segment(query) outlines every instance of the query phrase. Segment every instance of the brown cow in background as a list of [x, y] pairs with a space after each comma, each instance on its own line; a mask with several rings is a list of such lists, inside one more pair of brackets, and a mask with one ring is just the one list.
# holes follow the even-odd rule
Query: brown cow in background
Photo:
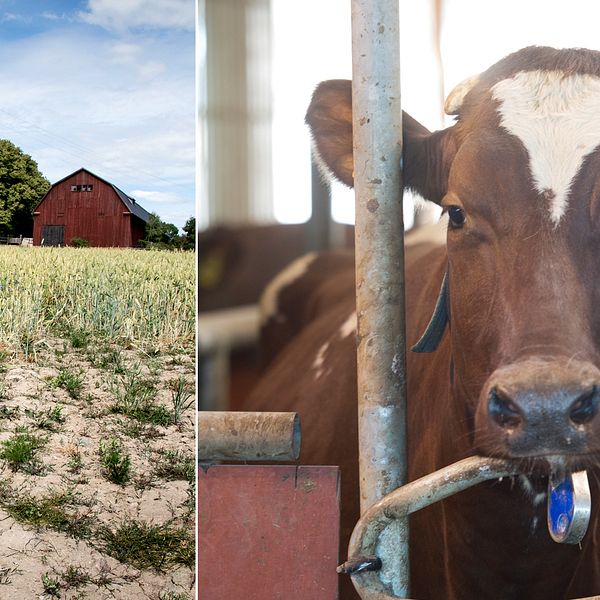
[[[548, 474], [587, 468], [594, 501], [598, 504], [598, 460], [600, 449], [600, 263], [600, 53], [584, 50], [561, 50], [534, 47], [512, 54], [452, 93], [445, 107], [458, 118], [454, 126], [432, 134], [408, 115], [404, 115], [404, 182], [427, 199], [443, 206], [449, 217], [447, 244], [417, 257], [407, 252], [406, 286], [407, 340], [412, 346], [425, 330], [447, 272], [450, 323], [437, 349], [427, 354], [408, 353], [409, 478], [414, 479], [475, 453], [522, 460], [522, 476], [482, 484], [415, 514], [411, 520], [411, 597], [436, 600], [561, 599], [600, 594], [600, 529], [595, 505], [588, 533], [580, 546], [555, 544], [545, 528]], [[355, 336], [354, 298], [349, 294], [328, 305], [324, 301], [294, 339], [287, 344], [253, 394], [247, 408], [255, 410], [298, 410], [303, 422], [302, 464], [340, 464], [342, 468], [343, 554], [358, 511]], [[322, 160], [339, 179], [352, 184], [351, 82], [334, 81], [319, 85], [307, 116]]]
[[[274, 276], [292, 261], [323, 241], [316, 238], [320, 229], [332, 227], [329, 216], [325, 223], [317, 223], [314, 217], [308, 223], [294, 224], [246, 224], [212, 227], [198, 234], [198, 301], [200, 336], [199, 374], [200, 407], [214, 409], [216, 400], [220, 409], [237, 409], [255, 384], [262, 369], [255, 342], [255, 336], [248, 338], [248, 331], [254, 327], [245, 320], [253, 319], [251, 307], [257, 304], [266, 285]], [[220, 359], [225, 368], [212, 366], [218, 352], [212, 347], [206, 350], [202, 343], [208, 328], [211, 332], [208, 339], [226, 347]], [[349, 245], [353, 242], [353, 227], [335, 223], [338, 243]], [[224, 310], [246, 308], [246, 317], [233, 317]], [[239, 327], [247, 332], [236, 337], [235, 330]], [[229, 347], [230, 337], [242, 338]], [[216, 315], [217, 325], [211, 324]], [[240, 318], [247, 324], [240, 326]]]

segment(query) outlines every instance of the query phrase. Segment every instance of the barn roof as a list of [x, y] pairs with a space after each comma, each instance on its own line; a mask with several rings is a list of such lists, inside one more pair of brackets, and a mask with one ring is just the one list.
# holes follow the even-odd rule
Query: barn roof
[[140, 206], [134, 198], [126, 194], [114, 184], [84, 168], [80, 168], [56, 182], [52, 184], [50, 190], [46, 193], [37, 206], [39, 206], [44, 200], [52, 188], [72, 177], [78, 173], [84, 171], [112, 187], [121, 200], [132, 214], [145, 222], [147, 222], [150, 216], [150, 213]]
[[114, 184], [110, 184], [121, 199], [131, 212], [136, 216], [146, 222], [148, 221], [150, 214], [142, 207], [136, 202], [135, 198], [131, 197], [126, 194], [116, 186]]

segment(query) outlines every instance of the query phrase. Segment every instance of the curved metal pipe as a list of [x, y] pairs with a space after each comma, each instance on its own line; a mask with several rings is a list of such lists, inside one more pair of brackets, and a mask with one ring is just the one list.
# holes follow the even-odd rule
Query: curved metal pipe
[[[516, 461], [475, 456], [464, 459], [396, 489], [367, 510], [358, 522], [351, 537], [349, 548], [349, 561], [355, 561], [360, 557], [374, 557], [381, 554], [378, 544], [383, 531], [395, 520], [405, 518], [410, 514], [484, 481], [517, 474], [518, 470]], [[397, 598], [381, 580], [377, 572], [367, 570], [351, 575], [354, 585], [363, 600], [393, 600]], [[339, 570], [344, 572], [346, 563]]]

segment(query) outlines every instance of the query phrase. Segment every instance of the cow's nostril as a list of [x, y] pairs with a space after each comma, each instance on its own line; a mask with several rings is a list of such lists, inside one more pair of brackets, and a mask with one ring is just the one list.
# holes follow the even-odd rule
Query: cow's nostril
[[569, 416], [572, 422], [578, 425], [582, 425], [591, 421], [597, 415], [600, 402], [600, 389], [596, 384], [594, 386], [580, 395], [571, 405], [569, 412]]
[[494, 387], [490, 390], [488, 408], [490, 417], [500, 426], [504, 428], [516, 428], [522, 423], [523, 419], [522, 411], [518, 407], [506, 394]]

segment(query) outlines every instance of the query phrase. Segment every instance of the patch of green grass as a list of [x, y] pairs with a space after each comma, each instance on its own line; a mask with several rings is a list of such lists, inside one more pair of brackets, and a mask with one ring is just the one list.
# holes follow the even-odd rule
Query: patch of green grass
[[152, 424], [144, 423], [126, 418], [121, 424], [121, 429], [124, 434], [131, 438], [137, 439], [144, 438], [145, 440], [156, 439], [165, 436], [164, 432]]
[[2, 501], [3, 508], [16, 520], [38, 528], [43, 527], [62, 532], [79, 539], [90, 537], [92, 518], [89, 511], [80, 512], [80, 506], [90, 504], [83, 501], [70, 491], [52, 492], [46, 496], [37, 498], [28, 494], [19, 495], [14, 492], [5, 492]]
[[39, 340], [34, 332], [28, 330], [21, 333], [19, 341], [19, 345], [24, 354], [26, 361], [35, 360], [37, 352], [37, 347], [41, 344], [46, 343], [42, 340]]
[[169, 480], [186, 480], [191, 483], [195, 480], [195, 457], [182, 451], [163, 450], [159, 452], [159, 459], [155, 471], [156, 476]]
[[155, 377], [159, 376], [161, 372], [163, 367], [162, 360], [158, 357], [150, 357], [146, 363], [148, 370], [151, 376]]
[[162, 571], [172, 565], [181, 564], [192, 567], [195, 561], [195, 540], [188, 530], [175, 527], [168, 523], [160, 525], [155, 525], [132, 520], [128, 520], [115, 529], [104, 526], [97, 531], [97, 537], [101, 550], [120, 561], [131, 565], [139, 569], [153, 569], [157, 571]]
[[18, 406], [12, 408], [5, 406], [0, 406], [0, 419], [7, 419], [11, 420], [17, 417], [21, 408]]
[[42, 583], [44, 592], [52, 597], [60, 598], [60, 585], [59, 581], [51, 576], [50, 573], [47, 572], [42, 575]]
[[89, 331], [79, 328], [71, 329], [68, 335], [72, 348], [77, 349], [86, 349], [89, 343], [91, 335]]
[[79, 473], [83, 465], [81, 454], [80, 450], [74, 450], [70, 455], [70, 457], [66, 464], [67, 468], [71, 473], [75, 474]]
[[80, 587], [93, 582], [93, 580], [89, 573], [82, 568], [70, 564], [65, 571], [61, 573], [61, 579], [67, 589]]
[[51, 380], [51, 385], [65, 389], [73, 399], [80, 399], [83, 388], [83, 383], [85, 374], [83, 369], [73, 370], [66, 367], [61, 367], [57, 376]]
[[173, 423], [176, 424], [180, 423], [183, 413], [194, 405], [195, 399], [194, 392], [189, 390], [185, 377], [180, 375], [177, 380], [172, 380], [169, 384], [171, 391], [171, 398], [173, 407], [172, 416]]
[[25, 414], [31, 418], [35, 427], [54, 432], [58, 431], [61, 425], [65, 422], [65, 418], [62, 413], [63, 407], [59, 404], [54, 405], [56, 406], [50, 408], [45, 411], [38, 411], [25, 409]]
[[108, 370], [120, 375], [125, 373], [126, 369], [121, 349], [108, 346], [97, 352], [92, 352], [88, 351], [88, 359], [93, 366], [100, 369]]
[[189, 517], [195, 514], [197, 508], [196, 495], [196, 480], [194, 477], [194, 480], [190, 482], [186, 491], [186, 500], [181, 505], [186, 508], [186, 515]]
[[8, 462], [10, 467], [14, 471], [23, 471], [29, 473], [36, 474], [40, 472], [40, 463], [37, 457], [38, 452], [47, 442], [47, 438], [43, 438], [32, 434], [25, 430], [21, 430], [13, 435], [10, 439], [6, 440], [1, 443], [0, 458]]
[[123, 453], [122, 447], [120, 441], [113, 437], [107, 444], [100, 442], [100, 449], [99, 451], [102, 465], [103, 465], [107, 479], [119, 485], [124, 485], [131, 479], [131, 463], [129, 455]]
[[122, 414], [143, 423], [150, 423], [156, 425], [169, 426], [172, 422], [172, 413], [165, 407], [155, 403], [156, 389], [154, 383], [142, 375], [139, 363], [119, 378], [121, 382], [113, 385], [112, 392], [116, 401], [111, 408], [112, 413]]

